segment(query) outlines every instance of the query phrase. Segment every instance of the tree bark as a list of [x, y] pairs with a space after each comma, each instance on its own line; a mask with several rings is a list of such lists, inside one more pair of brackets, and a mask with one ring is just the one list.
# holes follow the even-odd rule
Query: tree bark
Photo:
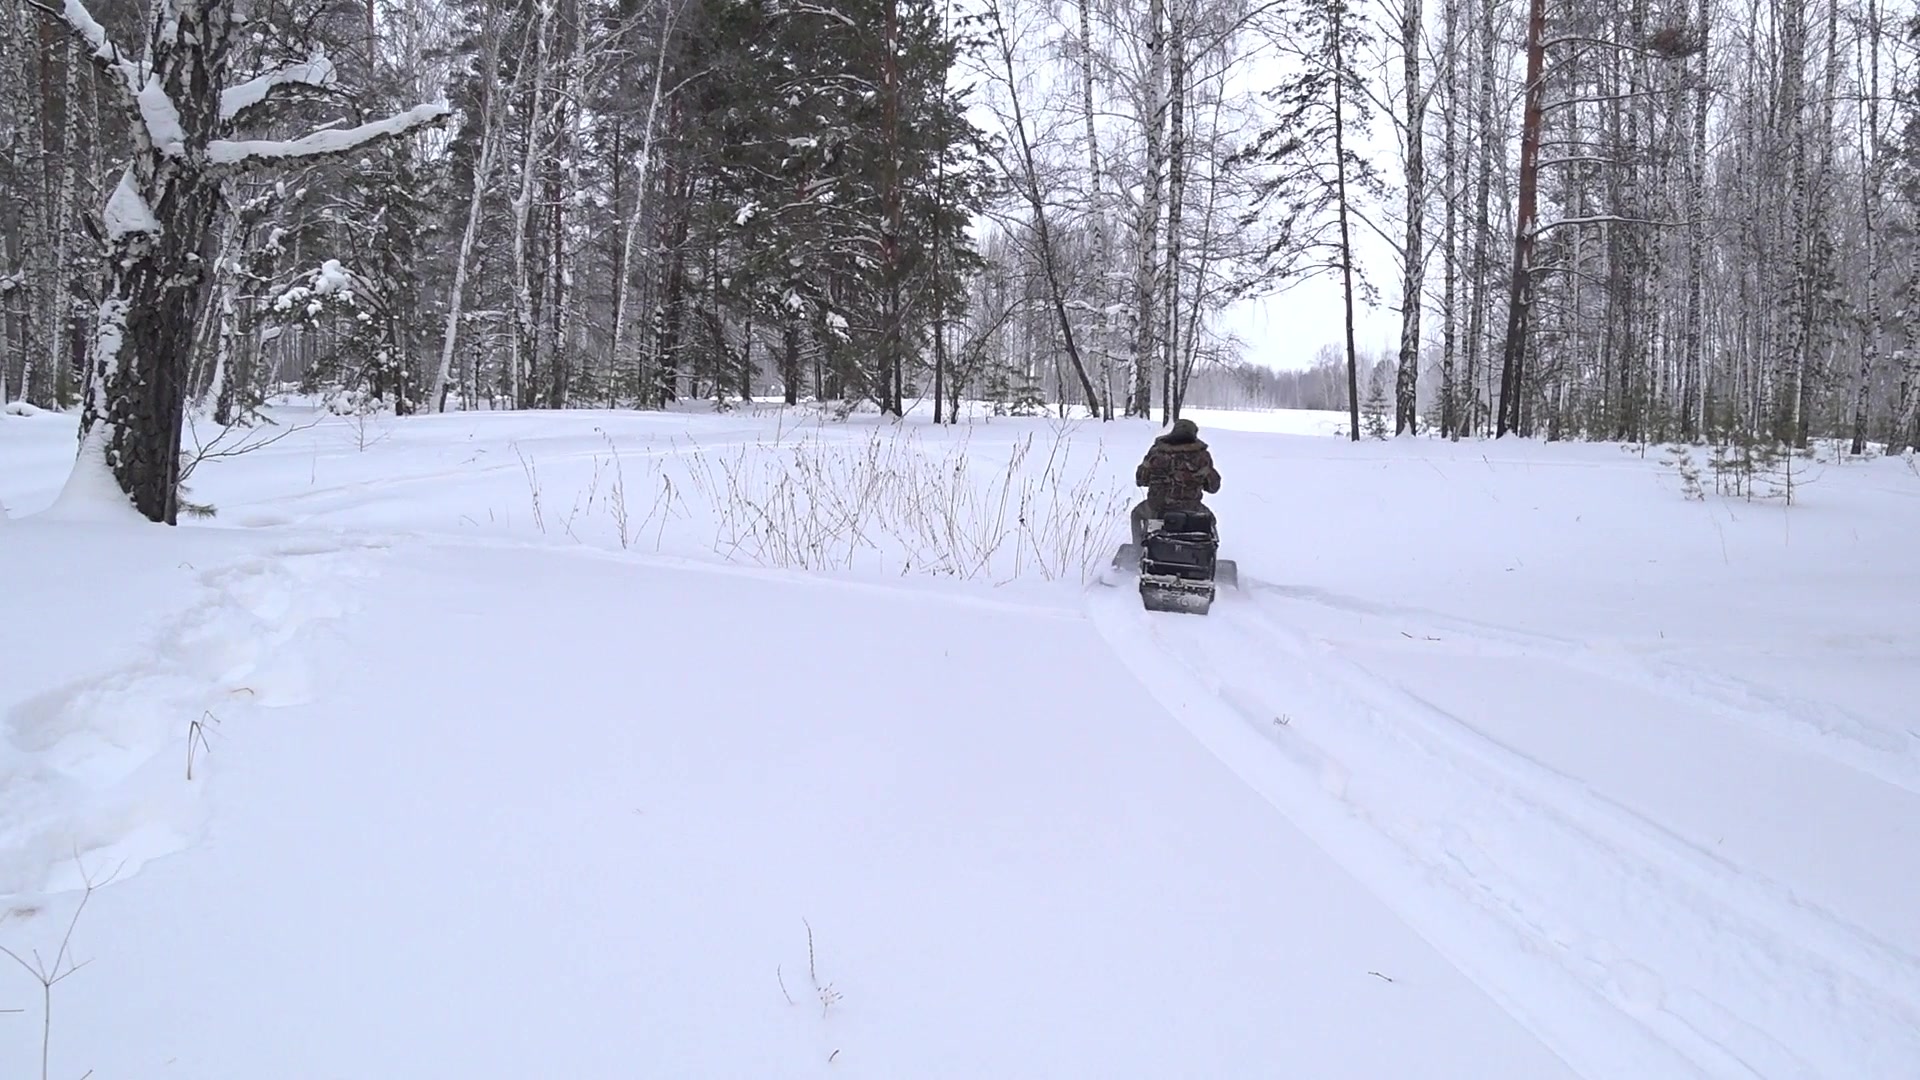
[[1334, 0], [1328, 48], [1331, 63], [1334, 108], [1333, 125], [1334, 148], [1336, 160], [1336, 191], [1344, 308], [1344, 321], [1351, 441], [1360, 440], [1360, 426], [1354, 314], [1354, 298], [1345, 141], [1344, 97], [1347, 69], [1343, 40], [1344, 32], [1345, 0]]
[[1497, 438], [1520, 428], [1522, 365], [1525, 356], [1530, 319], [1532, 260], [1537, 220], [1538, 159], [1544, 95], [1543, 66], [1545, 35], [1545, 0], [1530, 0], [1528, 24], [1525, 96], [1519, 166], [1516, 223], [1506, 338], [1503, 351]]
[[1457, 141], [1460, 88], [1458, 79], [1459, 21], [1459, 0], [1444, 0], [1443, 18], [1444, 36], [1443, 55], [1446, 102], [1442, 118], [1444, 194], [1442, 317], [1441, 436], [1448, 439], [1458, 439], [1460, 432], [1456, 377], [1459, 231], [1460, 155]]
[[1180, 315], [1183, 248], [1183, 218], [1186, 181], [1187, 136], [1185, 110], [1187, 88], [1189, 6], [1194, 0], [1172, 0], [1166, 49], [1169, 55], [1169, 126], [1167, 228], [1166, 257], [1163, 283], [1165, 291], [1161, 369], [1163, 382], [1162, 419], [1167, 424], [1178, 418], [1179, 396], [1175, 390], [1180, 368]]
[[1144, 192], [1136, 232], [1137, 241], [1132, 334], [1132, 353], [1129, 364], [1130, 388], [1126, 413], [1131, 417], [1145, 418], [1151, 416], [1152, 374], [1157, 323], [1155, 315], [1158, 292], [1158, 239], [1161, 215], [1162, 177], [1166, 162], [1163, 135], [1167, 70], [1163, 24], [1165, 16], [1165, 0], [1150, 0], [1146, 30], [1149, 61], [1142, 119], [1145, 137]]
[[1878, 361], [1883, 322], [1881, 296], [1881, 244], [1878, 225], [1878, 212], [1883, 190], [1884, 156], [1880, 144], [1880, 64], [1881, 32], [1878, 0], [1867, 0], [1867, 22], [1868, 80], [1865, 97], [1864, 130], [1860, 144], [1863, 157], [1861, 205], [1867, 275], [1866, 290], [1867, 324], [1862, 337], [1853, 406], [1851, 451], [1855, 456], [1865, 454], [1868, 434], [1870, 381]]
[[1396, 378], [1395, 434], [1416, 434], [1418, 422], [1418, 387], [1424, 286], [1426, 173], [1424, 152], [1426, 103], [1422, 92], [1420, 47], [1423, 18], [1422, 0], [1403, 0], [1402, 38], [1403, 86], [1406, 97], [1405, 156], [1406, 211], [1400, 352]]

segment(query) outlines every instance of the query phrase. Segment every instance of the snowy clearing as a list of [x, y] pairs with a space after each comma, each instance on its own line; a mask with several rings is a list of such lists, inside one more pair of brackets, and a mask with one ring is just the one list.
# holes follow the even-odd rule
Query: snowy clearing
[[[0, 563], [10, 570], [0, 634], [0, 943], [30, 964], [85, 963], [51, 990], [54, 1076], [713, 1076], [1912, 1077], [1920, 1052], [1920, 680], [1920, 471], [1908, 460], [1798, 462], [1794, 502], [1687, 496], [1659, 447], [1337, 440], [1333, 414], [1195, 413], [1226, 481], [1213, 503], [1242, 580], [1203, 617], [1151, 614], [1101, 567], [1126, 532], [1132, 469], [1157, 427], [997, 418], [950, 429], [784, 412], [464, 414], [396, 420], [284, 408], [272, 426], [226, 436], [193, 468], [190, 497], [219, 513], [174, 530], [102, 519], [88, 490], [62, 495], [75, 444], [72, 416], [0, 413]], [[0, 1076], [38, 1075], [45, 998], [34, 974], [1, 957]]]

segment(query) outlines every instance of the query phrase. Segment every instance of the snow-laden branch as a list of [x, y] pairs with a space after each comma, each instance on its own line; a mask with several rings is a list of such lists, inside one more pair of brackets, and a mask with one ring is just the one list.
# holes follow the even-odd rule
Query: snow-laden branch
[[839, 21], [849, 28], [858, 30], [859, 25], [856, 21], [843, 13], [821, 5], [801, 0], [778, 9], [773, 13], [792, 15], [815, 15]]
[[139, 66], [126, 58], [112, 41], [106, 29], [92, 15], [82, 0], [63, 0], [62, 7], [56, 8], [40, 0], [22, 0], [30, 7], [65, 26], [86, 44], [94, 61], [109, 71], [127, 94], [136, 95], [143, 80]]
[[185, 154], [186, 136], [177, 107], [163, 86], [158, 73], [149, 73], [134, 93], [135, 103], [151, 146], [167, 157], [179, 157]]
[[309, 60], [284, 65], [225, 90], [221, 94], [220, 116], [222, 121], [231, 122], [245, 111], [265, 102], [276, 89], [287, 86], [296, 86], [323, 89], [333, 85], [336, 77], [335, 65], [322, 53], [317, 51]]
[[83, 0], [62, 0], [63, 6], [57, 9], [40, 0], [23, 0], [27, 5], [65, 26], [88, 47], [92, 59], [115, 83], [127, 102], [140, 116], [147, 143], [164, 155], [177, 157], [185, 152], [185, 140], [177, 108], [163, 86], [160, 77], [145, 64], [128, 59], [115, 44], [106, 30], [91, 14]]
[[1682, 228], [1690, 223], [1685, 221], [1669, 221], [1608, 214], [1558, 219], [1538, 226], [1531, 233], [1536, 237], [1562, 228], [1598, 225], [1637, 225], [1664, 228]]
[[215, 166], [235, 168], [288, 159], [311, 159], [347, 153], [381, 139], [398, 136], [440, 121], [451, 113], [450, 104], [442, 101], [421, 105], [382, 120], [345, 129], [319, 131], [294, 140], [214, 140], [208, 144], [208, 161]]
[[145, 198], [140, 194], [131, 168], [125, 170], [104, 208], [103, 221], [109, 241], [117, 241], [128, 235], [136, 233], [159, 234], [163, 229]]

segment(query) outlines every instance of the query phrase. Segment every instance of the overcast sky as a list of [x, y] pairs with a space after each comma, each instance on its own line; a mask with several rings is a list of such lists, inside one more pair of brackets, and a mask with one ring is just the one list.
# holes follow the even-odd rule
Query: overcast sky
[[[1246, 361], [1284, 371], [1310, 368], [1323, 348], [1344, 352], [1344, 316], [1340, 276], [1334, 272], [1299, 281], [1280, 294], [1243, 302], [1220, 318], [1214, 328], [1238, 337], [1244, 344], [1242, 355]], [[1394, 248], [1358, 222], [1353, 225], [1354, 263], [1379, 293], [1379, 303], [1370, 308], [1356, 291], [1355, 346], [1363, 359], [1386, 352], [1398, 354], [1400, 280]], [[1031, 6], [1010, 5], [1002, 10], [1011, 34], [1025, 52], [1037, 38], [1077, 32], [1077, 8], [1063, 0]], [[1390, 124], [1377, 117], [1370, 130], [1348, 130], [1349, 147], [1366, 155], [1388, 183], [1398, 180], [1397, 141]], [[972, 99], [968, 116], [987, 131], [1002, 129], [1002, 122], [987, 101], [998, 92], [991, 59], [975, 58], [973, 64], [963, 64], [952, 76], [961, 83], [978, 81], [985, 92]], [[1028, 55], [1022, 57], [1023, 92], [1035, 119], [1051, 104], [1045, 89], [1051, 72], [1065, 72]], [[1271, 84], [1284, 62], [1264, 57], [1234, 71], [1230, 93], [1253, 94]], [[1396, 231], [1400, 226], [1376, 205], [1368, 208], [1377, 224]], [[979, 8], [978, 0], [949, 0], [955, 12]], [[1363, 69], [1379, 62], [1372, 56], [1357, 59]], [[977, 219], [972, 230], [977, 236], [984, 231], [985, 221]], [[1390, 78], [1398, 74], [1397, 66], [1383, 71]]]
[[[1345, 352], [1342, 295], [1338, 275], [1305, 281], [1279, 296], [1241, 303], [1222, 322], [1221, 329], [1237, 335], [1245, 344], [1244, 358], [1250, 362], [1281, 370], [1296, 370], [1310, 367], [1323, 347], [1333, 347]], [[1399, 346], [1400, 315], [1385, 303], [1371, 310], [1356, 298], [1355, 325], [1356, 346], [1363, 359], [1384, 349], [1397, 354]], [[1379, 266], [1373, 270], [1384, 301], [1390, 297], [1397, 303], [1399, 292], [1397, 280], [1379, 281]]]

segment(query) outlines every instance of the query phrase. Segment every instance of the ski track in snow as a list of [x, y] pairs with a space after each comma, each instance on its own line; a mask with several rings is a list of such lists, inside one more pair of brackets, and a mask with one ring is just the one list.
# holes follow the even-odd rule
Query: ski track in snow
[[206, 823], [205, 782], [218, 765], [222, 723], [250, 709], [287, 707], [308, 702], [315, 691], [296, 644], [312, 624], [348, 614], [350, 603], [339, 581], [371, 573], [364, 555], [381, 544], [289, 540], [247, 559], [199, 572], [202, 598], [156, 635], [137, 659], [21, 702], [0, 721], [0, 789], [8, 794], [0, 813], [0, 899], [19, 901], [129, 877], [147, 862], [185, 849], [196, 841]]
[[[1156, 696], [1217, 755], [1390, 903], [1420, 932], [1578, 1070], [1592, 1076], [1827, 1077], [1866, 1063], [1851, 1076], [1908, 1076], [1920, 1052], [1920, 962], [1771, 882], [1698, 847], [1611, 799], [1475, 730], [1471, 724], [1383, 674], [1340, 656], [1337, 644], [1294, 630], [1267, 599], [1363, 604], [1244, 579], [1204, 617], [1147, 614], [1132, 587], [1096, 589], [1091, 608], [1095, 624]], [[1610, 657], [1561, 639], [1452, 619], [1429, 622], [1481, 645], [1547, 652], [1543, 661], [1611, 672]], [[1669, 671], [1646, 680], [1668, 695], [1697, 685]]]
[[[1584, 673], [1619, 679], [1660, 696], [1684, 700], [1713, 715], [1736, 720], [1748, 729], [1764, 732], [1802, 751], [1816, 753], [1879, 780], [1920, 795], [1920, 732], [1907, 737], [1887, 732], [1836, 704], [1793, 697], [1746, 680], [1664, 658], [1622, 644], [1599, 644], [1445, 615], [1414, 607], [1381, 604], [1316, 589], [1246, 581], [1249, 591], [1360, 616], [1394, 617], [1416, 646], [1429, 653], [1452, 651], [1486, 657], [1543, 658]], [[1854, 655], [1872, 655], [1876, 643], [1887, 658], [1920, 662], [1920, 658], [1883, 642], [1850, 643]], [[1390, 640], [1369, 641], [1372, 647], [1388, 647]]]

